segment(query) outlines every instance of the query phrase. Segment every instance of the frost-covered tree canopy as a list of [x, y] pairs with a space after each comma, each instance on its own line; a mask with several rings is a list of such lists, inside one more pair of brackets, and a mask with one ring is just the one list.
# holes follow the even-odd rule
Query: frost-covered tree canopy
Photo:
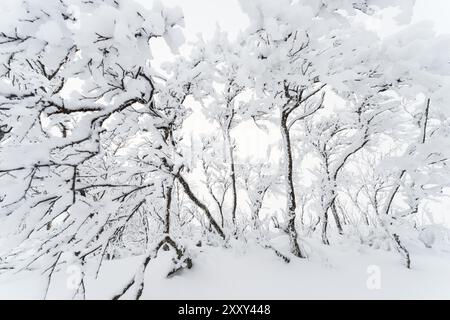
[[[345, 243], [396, 251], [405, 267], [414, 269], [414, 255], [410, 248], [431, 248], [449, 232], [435, 223], [429, 202], [442, 202], [448, 197], [450, 144], [450, 36], [436, 35], [428, 23], [411, 24], [414, 0], [362, 0], [354, 1], [318, 0], [241, 0], [241, 7], [251, 24], [234, 39], [219, 28], [211, 39], [199, 39], [182, 52], [184, 19], [182, 11], [157, 2], [145, 7], [131, 0], [1, 0], [4, 14], [0, 20], [0, 274], [38, 271], [45, 280], [41, 297], [46, 297], [56, 274], [75, 264], [81, 274], [70, 294], [74, 298], [85, 298], [90, 289], [86, 279], [101, 276], [104, 263], [138, 256], [139, 262], [127, 281], [118, 280], [108, 298], [141, 298], [144, 293], [145, 276], [150, 262], [170, 253], [166, 276], [187, 274], [206, 247], [237, 248], [251, 245], [266, 249], [283, 263], [315, 257], [320, 250], [311, 241], [327, 247]], [[383, 37], [360, 21], [382, 19], [387, 12], [393, 12], [398, 31]], [[151, 51], [160, 40], [172, 50], [173, 58], [157, 63]]]

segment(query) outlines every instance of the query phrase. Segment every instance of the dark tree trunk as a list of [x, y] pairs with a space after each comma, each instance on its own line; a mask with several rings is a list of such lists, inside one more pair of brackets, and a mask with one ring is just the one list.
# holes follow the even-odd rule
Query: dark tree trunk
[[205, 204], [200, 201], [194, 194], [191, 189], [189, 185], [186, 181], [181, 175], [182, 174], [177, 174], [176, 177], [182, 186], [184, 190], [187, 195], [191, 200], [196, 205], [203, 211], [211, 225], [216, 231], [220, 236], [223, 240], [224, 239], [226, 238], [224, 233], [218, 224], [213, 217], [211, 213]]
[[327, 235], [328, 216], [328, 215], [327, 211], [326, 213], [325, 211], [323, 216], [322, 223], [322, 240], [323, 244], [328, 245], [329, 245], [329, 241]]
[[169, 185], [171, 186], [168, 186], [165, 193], [166, 203], [165, 216], [165, 220], [164, 233], [168, 235], [169, 235], [170, 231], [170, 215], [172, 199], [172, 195], [173, 185]]
[[336, 196], [334, 196], [333, 200], [331, 203], [330, 208], [334, 218], [338, 231], [340, 235], [343, 235], [343, 230], [341, 222], [336, 208]]
[[232, 203], [231, 214], [233, 226], [236, 228], [236, 220], [237, 198], [236, 176], [235, 172], [234, 153], [234, 147], [232, 143], [229, 130], [227, 130], [226, 135], [228, 146], [230, 166], [230, 175], [232, 191]]
[[402, 244], [398, 235], [394, 233], [392, 236], [393, 236], [394, 240], [397, 245], [397, 249], [404, 258], [406, 267], [409, 269], [411, 268], [411, 261], [410, 257], [409, 252], [403, 244]]
[[295, 192], [293, 182], [293, 163], [291, 143], [289, 130], [287, 126], [287, 117], [284, 113], [281, 118], [281, 134], [283, 142], [283, 150], [285, 165], [285, 175], [286, 191], [287, 201], [286, 206], [287, 222], [287, 226], [286, 230], [289, 236], [291, 249], [292, 253], [296, 256], [301, 258], [305, 258], [304, 252], [303, 254], [298, 243], [298, 237], [295, 225], [296, 211], [296, 205]]

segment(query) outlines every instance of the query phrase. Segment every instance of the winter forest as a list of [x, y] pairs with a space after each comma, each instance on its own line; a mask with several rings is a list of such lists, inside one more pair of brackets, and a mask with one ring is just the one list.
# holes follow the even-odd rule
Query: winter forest
[[[185, 40], [185, 18], [182, 8], [151, 0], [1, 0], [0, 39], [0, 299], [79, 299], [314, 298], [450, 298], [450, 35], [436, 33], [431, 22], [412, 22], [416, 0], [239, 0], [238, 9], [249, 21], [234, 37], [218, 25], [209, 36]], [[386, 36], [372, 26], [386, 23], [393, 27]]]

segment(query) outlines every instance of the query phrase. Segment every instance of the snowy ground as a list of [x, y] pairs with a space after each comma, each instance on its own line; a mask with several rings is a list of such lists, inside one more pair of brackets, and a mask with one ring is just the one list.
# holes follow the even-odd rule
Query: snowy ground
[[[414, 248], [412, 256], [414, 269], [408, 270], [402, 265], [396, 252], [341, 246], [327, 247], [314, 243], [315, 254], [308, 260], [294, 259], [287, 265], [271, 251], [254, 247], [237, 250], [211, 247], [194, 253], [194, 268], [168, 279], [164, 277], [170, 258], [166, 252], [162, 252], [157, 260], [150, 264], [146, 277], [146, 284], [143, 298], [148, 299], [450, 299], [450, 249], [430, 249]], [[98, 279], [89, 278], [86, 284], [88, 299], [108, 299], [128, 280], [140, 259], [136, 257], [105, 263], [103, 271]], [[32, 272], [27, 274], [0, 276], [0, 299], [40, 299], [47, 280]], [[73, 270], [68, 269], [59, 272], [55, 277], [47, 298], [54, 299], [70, 298], [73, 293], [69, 288]], [[381, 278], [374, 280], [378, 273]]]

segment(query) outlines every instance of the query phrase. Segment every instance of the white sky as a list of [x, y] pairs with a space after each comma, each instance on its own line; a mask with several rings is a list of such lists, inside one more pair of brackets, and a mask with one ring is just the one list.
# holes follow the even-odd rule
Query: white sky
[[450, 5], [450, 0], [418, 0], [416, 5], [414, 17], [414, 21], [423, 20], [430, 20], [434, 22], [435, 26], [435, 30], [439, 33], [450, 33], [450, 23], [449, 19]]

